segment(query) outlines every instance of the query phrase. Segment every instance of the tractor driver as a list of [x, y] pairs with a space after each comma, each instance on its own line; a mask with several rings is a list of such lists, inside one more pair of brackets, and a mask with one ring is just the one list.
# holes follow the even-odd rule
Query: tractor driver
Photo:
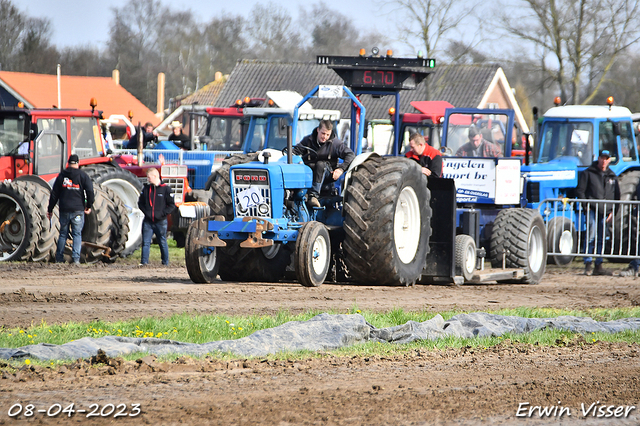
[[[348, 169], [350, 163], [355, 157], [354, 152], [338, 138], [333, 128], [333, 123], [329, 120], [322, 120], [317, 128], [313, 130], [312, 134], [305, 137], [293, 148], [293, 154], [301, 156], [305, 164], [309, 166], [313, 171], [313, 183], [312, 188], [309, 192], [308, 205], [313, 208], [320, 208], [320, 204], [318, 198], [323, 182], [329, 177], [334, 181], [338, 180], [343, 173]], [[343, 163], [338, 165], [338, 158], [343, 159]]]
[[461, 157], [501, 157], [502, 153], [499, 146], [483, 138], [482, 133], [474, 127], [469, 127], [468, 136], [469, 142], [461, 146], [456, 152], [456, 156]]

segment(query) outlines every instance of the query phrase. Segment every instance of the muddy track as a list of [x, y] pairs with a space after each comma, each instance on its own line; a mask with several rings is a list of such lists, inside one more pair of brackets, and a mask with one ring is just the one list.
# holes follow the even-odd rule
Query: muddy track
[[[350, 424], [560, 424], [558, 417], [515, 417], [520, 404], [527, 402], [533, 406], [566, 406], [561, 424], [600, 425], [604, 419], [591, 416], [582, 420], [581, 403], [587, 408], [594, 402], [618, 406], [638, 406], [640, 391], [640, 346], [578, 340], [552, 348], [507, 342], [495, 348], [435, 351], [415, 350], [394, 357], [342, 358], [327, 354], [318, 358], [292, 361], [191, 359], [182, 358], [170, 363], [160, 363], [150, 356], [133, 362], [114, 359], [85, 360], [57, 369], [24, 367], [16, 373], [3, 368], [0, 374], [0, 425], [18, 423], [7, 414], [14, 404], [34, 404], [37, 409], [47, 409], [56, 403], [86, 408], [93, 404], [125, 404], [130, 415], [132, 403], [139, 403], [142, 411], [137, 417], [117, 418], [118, 422], [132, 424]], [[637, 306], [640, 302], [640, 281], [631, 278], [579, 276], [579, 263], [568, 269], [551, 269], [539, 285], [502, 285], [386, 287], [326, 284], [318, 288], [305, 288], [296, 283], [250, 284], [223, 283], [206, 285], [192, 284], [183, 265], [141, 268], [122, 262], [110, 265], [71, 266], [27, 264], [0, 264], [0, 326], [25, 327], [45, 321], [50, 324], [72, 321], [113, 320], [186, 312], [234, 314], [273, 313], [285, 308], [294, 314], [312, 309], [345, 312], [355, 306], [362, 310], [387, 311], [395, 307], [411, 310], [441, 311], [455, 309], [482, 311], [521, 306], [581, 309]], [[84, 423], [109, 424], [116, 421], [112, 416], [86, 418], [86, 413], [50, 418], [43, 412], [20, 420], [55, 424]], [[625, 418], [609, 419], [613, 425], [639, 424], [639, 411], [633, 408]]]

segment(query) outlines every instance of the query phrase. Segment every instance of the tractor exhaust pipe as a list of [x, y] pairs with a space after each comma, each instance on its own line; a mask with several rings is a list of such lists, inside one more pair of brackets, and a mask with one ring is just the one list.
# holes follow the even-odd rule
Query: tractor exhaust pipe
[[287, 164], [292, 164], [292, 151], [293, 147], [292, 144], [292, 126], [288, 126], [287, 129]]

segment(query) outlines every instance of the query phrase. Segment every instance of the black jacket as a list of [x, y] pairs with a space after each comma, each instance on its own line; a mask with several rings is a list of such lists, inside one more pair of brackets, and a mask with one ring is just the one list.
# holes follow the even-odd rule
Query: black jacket
[[83, 171], [76, 168], [68, 167], [59, 174], [54, 183], [49, 199], [48, 212], [52, 213], [55, 206], [59, 201], [59, 210], [62, 212], [73, 212], [82, 211], [93, 206], [94, 198], [93, 183], [87, 174]]
[[[148, 133], [143, 130], [142, 129], [143, 137], [143, 149], [146, 148], [147, 144], [152, 141], [157, 140], [157, 137], [152, 133]], [[137, 149], [138, 145], [138, 134], [137, 133], [133, 135], [132, 135], [128, 142], [124, 148], [127, 149]]]
[[172, 134], [168, 137], [168, 140], [174, 142], [174, 144], [180, 148], [187, 150], [191, 150], [190, 138], [189, 136], [182, 133], [179, 134], [181, 135], [175, 135], [174, 133], [170, 133]]
[[176, 206], [172, 195], [170, 187], [164, 184], [157, 186], [149, 184], [145, 184], [138, 200], [138, 206], [145, 216], [144, 218], [153, 222], [158, 222], [163, 220], [175, 210]]
[[[354, 152], [338, 138], [333, 130], [330, 137], [326, 142], [321, 145], [317, 142], [317, 137], [318, 129], [316, 128], [311, 134], [303, 138], [293, 149], [293, 154], [301, 156], [305, 164], [312, 165], [319, 161], [328, 161], [331, 165], [334, 171], [338, 166], [338, 159], [343, 159], [343, 163], [339, 166], [345, 173], [348, 168], [350, 163], [355, 157]], [[313, 152], [300, 146], [305, 146], [315, 150]]]
[[[578, 199], [609, 200], [620, 200], [620, 191], [618, 179], [614, 172], [608, 166], [605, 171], [601, 171], [598, 167], [598, 161], [594, 161], [588, 168], [580, 173], [578, 185], [576, 191]], [[608, 212], [612, 207], [611, 203], [607, 207], [607, 212], [603, 212], [603, 214]]]

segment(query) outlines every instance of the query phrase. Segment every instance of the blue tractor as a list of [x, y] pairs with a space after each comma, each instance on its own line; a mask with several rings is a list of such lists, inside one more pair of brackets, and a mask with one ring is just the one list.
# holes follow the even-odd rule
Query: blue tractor
[[[361, 153], [366, 109], [347, 86], [318, 86], [295, 107], [292, 127], [288, 127], [287, 146], [281, 151], [265, 150], [256, 155], [257, 162], [240, 158], [228, 167], [228, 174], [218, 172], [218, 183], [228, 180], [228, 191], [214, 194], [210, 203], [213, 216], [196, 221], [189, 228], [185, 250], [186, 265], [191, 280], [200, 283], [212, 282], [219, 275], [222, 280], [271, 282], [282, 279], [292, 266], [298, 281], [305, 286], [318, 286], [324, 282], [331, 269], [336, 275], [346, 270], [350, 279], [357, 282], [376, 285], [411, 285], [420, 279], [427, 263], [432, 228], [452, 228], [432, 223], [431, 192], [418, 164], [414, 161], [398, 157], [382, 157], [373, 153]], [[319, 94], [323, 97], [347, 98], [352, 104], [350, 145], [356, 156], [348, 170], [336, 184], [326, 186], [320, 193], [321, 208], [309, 209], [306, 204], [307, 192], [312, 186], [312, 171], [299, 157], [292, 154], [292, 141], [297, 139], [300, 106], [309, 98]], [[394, 71], [395, 85], [410, 81], [413, 86], [431, 72], [429, 59], [394, 59], [403, 67]], [[363, 78], [362, 70], [353, 66], [352, 71], [356, 78]], [[373, 58], [366, 66], [375, 68], [377, 60]], [[452, 218], [444, 214], [445, 225]], [[448, 200], [454, 200], [452, 190]]]
[[[547, 199], [575, 199], [579, 172], [590, 166], [598, 157], [600, 151], [609, 150], [612, 160], [609, 167], [619, 178], [622, 201], [634, 200], [640, 177], [640, 164], [634, 130], [633, 115], [627, 108], [613, 105], [613, 98], [608, 98], [608, 105], [571, 106], [559, 106], [559, 98], [555, 107], [548, 110], [539, 122], [535, 147], [533, 151], [533, 162], [522, 167], [523, 177], [526, 181], [525, 192], [527, 207], [542, 209], [547, 223], [549, 252], [558, 253], [550, 257], [557, 265], [565, 265], [573, 260], [573, 254], [579, 252], [578, 234], [584, 230], [585, 220], [574, 210], [576, 206], [571, 203], [544, 203]], [[621, 217], [629, 214], [629, 209], [622, 208], [617, 211], [616, 223], [628, 229], [621, 229], [620, 236], [615, 242], [618, 246], [609, 251], [625, 255], [624, 247], [628, 247], [629, 239], [635, 237], [634, 222]]]

